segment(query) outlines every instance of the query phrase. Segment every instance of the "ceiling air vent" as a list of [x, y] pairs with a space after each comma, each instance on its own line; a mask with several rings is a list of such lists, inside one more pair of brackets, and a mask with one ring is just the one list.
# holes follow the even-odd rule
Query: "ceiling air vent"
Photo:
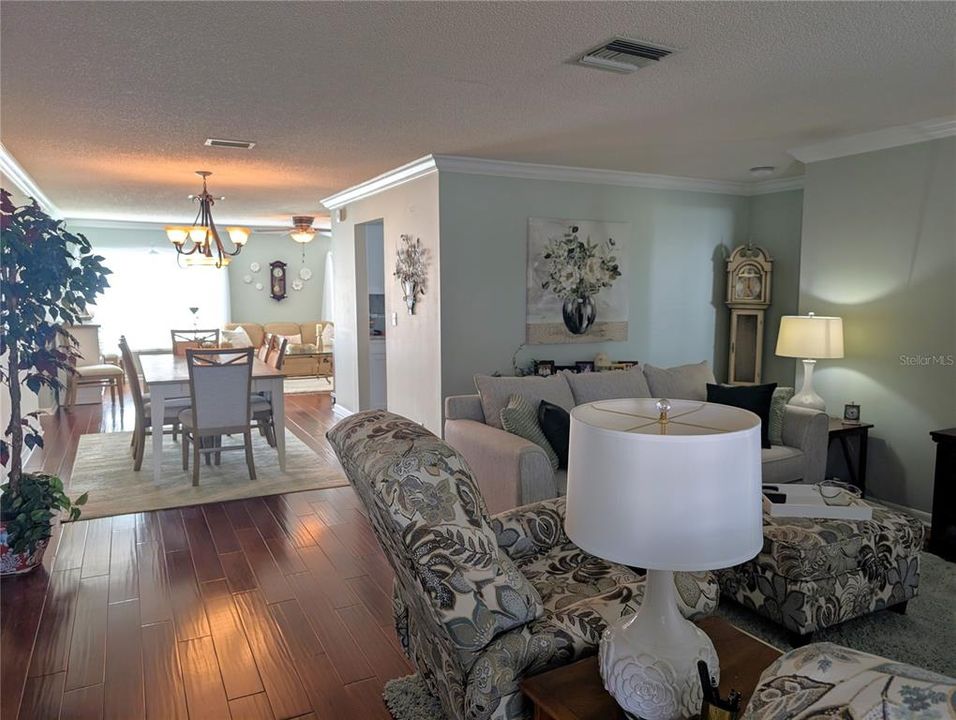
[[204, 144], [210, 147], [215, 147], [241, 149], [251, 149], [257, 144], [253, 141], [248, 141], [227, 139], [207, 138]]
[[630, 73], [658, 61], [672, 54], [673, 50], [643, 42], [621, 38], [617, 38], [588, 52], [577, 61], [580, 64], [621, 73]]

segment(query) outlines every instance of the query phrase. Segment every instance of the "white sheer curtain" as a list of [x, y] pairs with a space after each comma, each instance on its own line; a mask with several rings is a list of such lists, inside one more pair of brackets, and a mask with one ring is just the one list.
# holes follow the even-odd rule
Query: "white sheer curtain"
[[93, 322], [100, 325], [100, 338], [102, 353], [115, 353], [120, 335], [125, 335], [132, 348], [138, 350], [170, 348], [170, 329], [188, 329], [195, 325], [189, 307], [198, 307], [197, 322], [200, 329], [222, 327], [229, 317], [229, 287], [227, 270], [201, 267], [178, 267], [174, 248], [151, 248], [139, 247], [97, 247], [96, 252], [105, 258], [105, 264], [113, 273], [108, 277], [110, 285], [93, 310]]

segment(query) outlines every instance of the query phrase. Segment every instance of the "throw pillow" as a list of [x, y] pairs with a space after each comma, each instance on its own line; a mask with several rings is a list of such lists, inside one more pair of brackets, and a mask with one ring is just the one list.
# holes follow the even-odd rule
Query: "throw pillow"
[[559, 458], [543, 433], [538, 421], [537, 411], [534, 405], [521, 395], [515, 394], [510, 397], [508, 406], [500, 411], [500, 418], [503, 427], [506, 431], [524, 438], [540, 446], [546, 453], [553, 469], [557, 470], [559, 466]]
[[782, 436], [785, 410], [786, 406], [795, 393], [794, 387], [777, 387], [774, 392], [771, 403], [769, 437], [771, 445], [783, 445], [783, 441]]
[[521, 394], [536, 408], [541, 400], [547, 400], [568, 410], [574, 408], [574, 400], [570, 388], [564, 374], [560, 373], [547, 378], [530, 376], [524, 377], [499, 377], [483, 375], [475, 375], [475, 380], [486, 424], [501, 429], [500, 411], [508, 404], [510, 397], [514, 394]]
[[651, 394], [643, 372], [638, 364], [626, 370], [621, 370], [587, 373], [579, 373], [565, 372], [576, 405], [595, 401], [628, 398], [649, 398]]
[[293, 335], [289, 335], [275, 334], [279, 342], [283, 339], [287, 340], [290, 345], [302, 345], [302, 337], [301, 333]]
[[247, 332], [242, 327], [238, 327], [232, 330], [224, 329], [220, 330], [221, 345], [225, 347], [236, 348], [242, 348], [253, 347], [252, 341]]
[[684, 365], [665, 369], [649, 365], [643, 365], [644, 372], [650, 391], [650, 396], [656, 398], [697, 400], [704, 401], [707, 396], [706, 384], [716, 382], [714, 375], [706, 361], [700, 363]]
[[559, 459], [559, 469], [566, 469], [568, 465], [570, 418], [569, 412], [559, 406], [542, 399], [538, 407], [537, 418], [542, 431], [548, 442]]
[[770, 409], [776, 383], [748, 386], [739, 386], [719, 385], [707, 383], [706, 387], [707, 393], [707, 402], [717, 403], [735, 407], [750, 411], [758, 415], [761, 421], [761, 447], [767, 449], [771, 447], [770, 436]]

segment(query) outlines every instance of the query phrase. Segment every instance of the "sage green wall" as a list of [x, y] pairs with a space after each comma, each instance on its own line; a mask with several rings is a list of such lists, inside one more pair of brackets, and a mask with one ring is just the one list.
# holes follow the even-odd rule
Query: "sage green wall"
[[924, 511], [931, 511], [935, 447], [928, 434], [932, 430], [956, 425], [956, 245], [956, 139], [951, 138], [808, 164], [806, 171], [800, 281], [800, 311], [844, 317], [845, 359], [819, 362], [814, 382], [832, 414], [841, 414], [844, 402], [859, 401], [863, 419], [876, 425], [871, 432], [868, 485], [876, 497]]
[[795, 190], [749, 197], [749, 236], [753, 243], [767, 249], [774, 261], [772, 279], [772, 302], [765, 315], [765, 326], [762, 381], [793, 386], [796, 360], [777, 357], [774, 352], [781, 316], [796, 314], [798, 309], [799, 291], [800, 246], [801, 242], [803, 203], [803, 190]]
[[[304, 322], [322, 319], [322, 303], [326, 254], [331, 245], [331, 239], [317, 234], [310, 243], [301, 246], [284, 234], [254, 232], [239, 257], [234, 258], [228, 269], [230, 285], [231, 317], [232, 322], [251, 322], [263, 324], [271, 322]], [[277, 260], [287, 263], [287, 297], [280, 301], [273, 300], [269, 293], [269, 263]], [[302, 291], [294, 291], [292, 283], [303, 266], [302, 248], [306, 251], [304, 265], [312, 271], [312, 277], [303, 283]], [[261, 270], [252, 274], [249, 268], [251, 262], [259, 262]], [[243, 275], [253, 276], [252, 284], [243, 283]], [[255, 289], [256, 281], [264, 285], [262, 292]]]
[[[478, 372], [512, 374], [511, 356], [525, 340], [527, 222], [529, 217], [591, 218], [631, 223], [631, 235], [626, 244], [631, 301], [627, 342], [527, 346], [518, 356], [522, 364], [534, 358], [567, 362], [592, 359], [600, 351], [620, 360], [634, 359], [664, 366], [708, 360], [720, 381], [726, 378], [729, 312], [724, 304], [726, 252], [749, 238], [768, 249], [775, 260], [774, 305], [765, 340], [772, 380], [793, 384], [792, 362], [775, 362], [772, 355], [779, 315], [796, 309], [800, 229], [801, 190], [751, 198], [728, 195], [449, 173], [441, 173], [442, 380], [445, 395], [474, 392], [473, 375]], [[756, 219], [751, 229], [752, 208]]]

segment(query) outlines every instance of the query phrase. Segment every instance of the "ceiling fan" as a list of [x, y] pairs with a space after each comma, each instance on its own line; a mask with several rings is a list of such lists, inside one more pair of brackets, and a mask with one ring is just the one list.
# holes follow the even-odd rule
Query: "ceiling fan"
[[327, 236], [330, 234], [328, 230], [318, 228], [313, 226], [317, 216], [303, 215], [297, 215], [291, 217], [292, 223], [292, 228], [267, 228], [256, 231], [260, 233], [286, 234], [294, 241], [303, 245], [312, 241], [316, 233], [319, 233]]

